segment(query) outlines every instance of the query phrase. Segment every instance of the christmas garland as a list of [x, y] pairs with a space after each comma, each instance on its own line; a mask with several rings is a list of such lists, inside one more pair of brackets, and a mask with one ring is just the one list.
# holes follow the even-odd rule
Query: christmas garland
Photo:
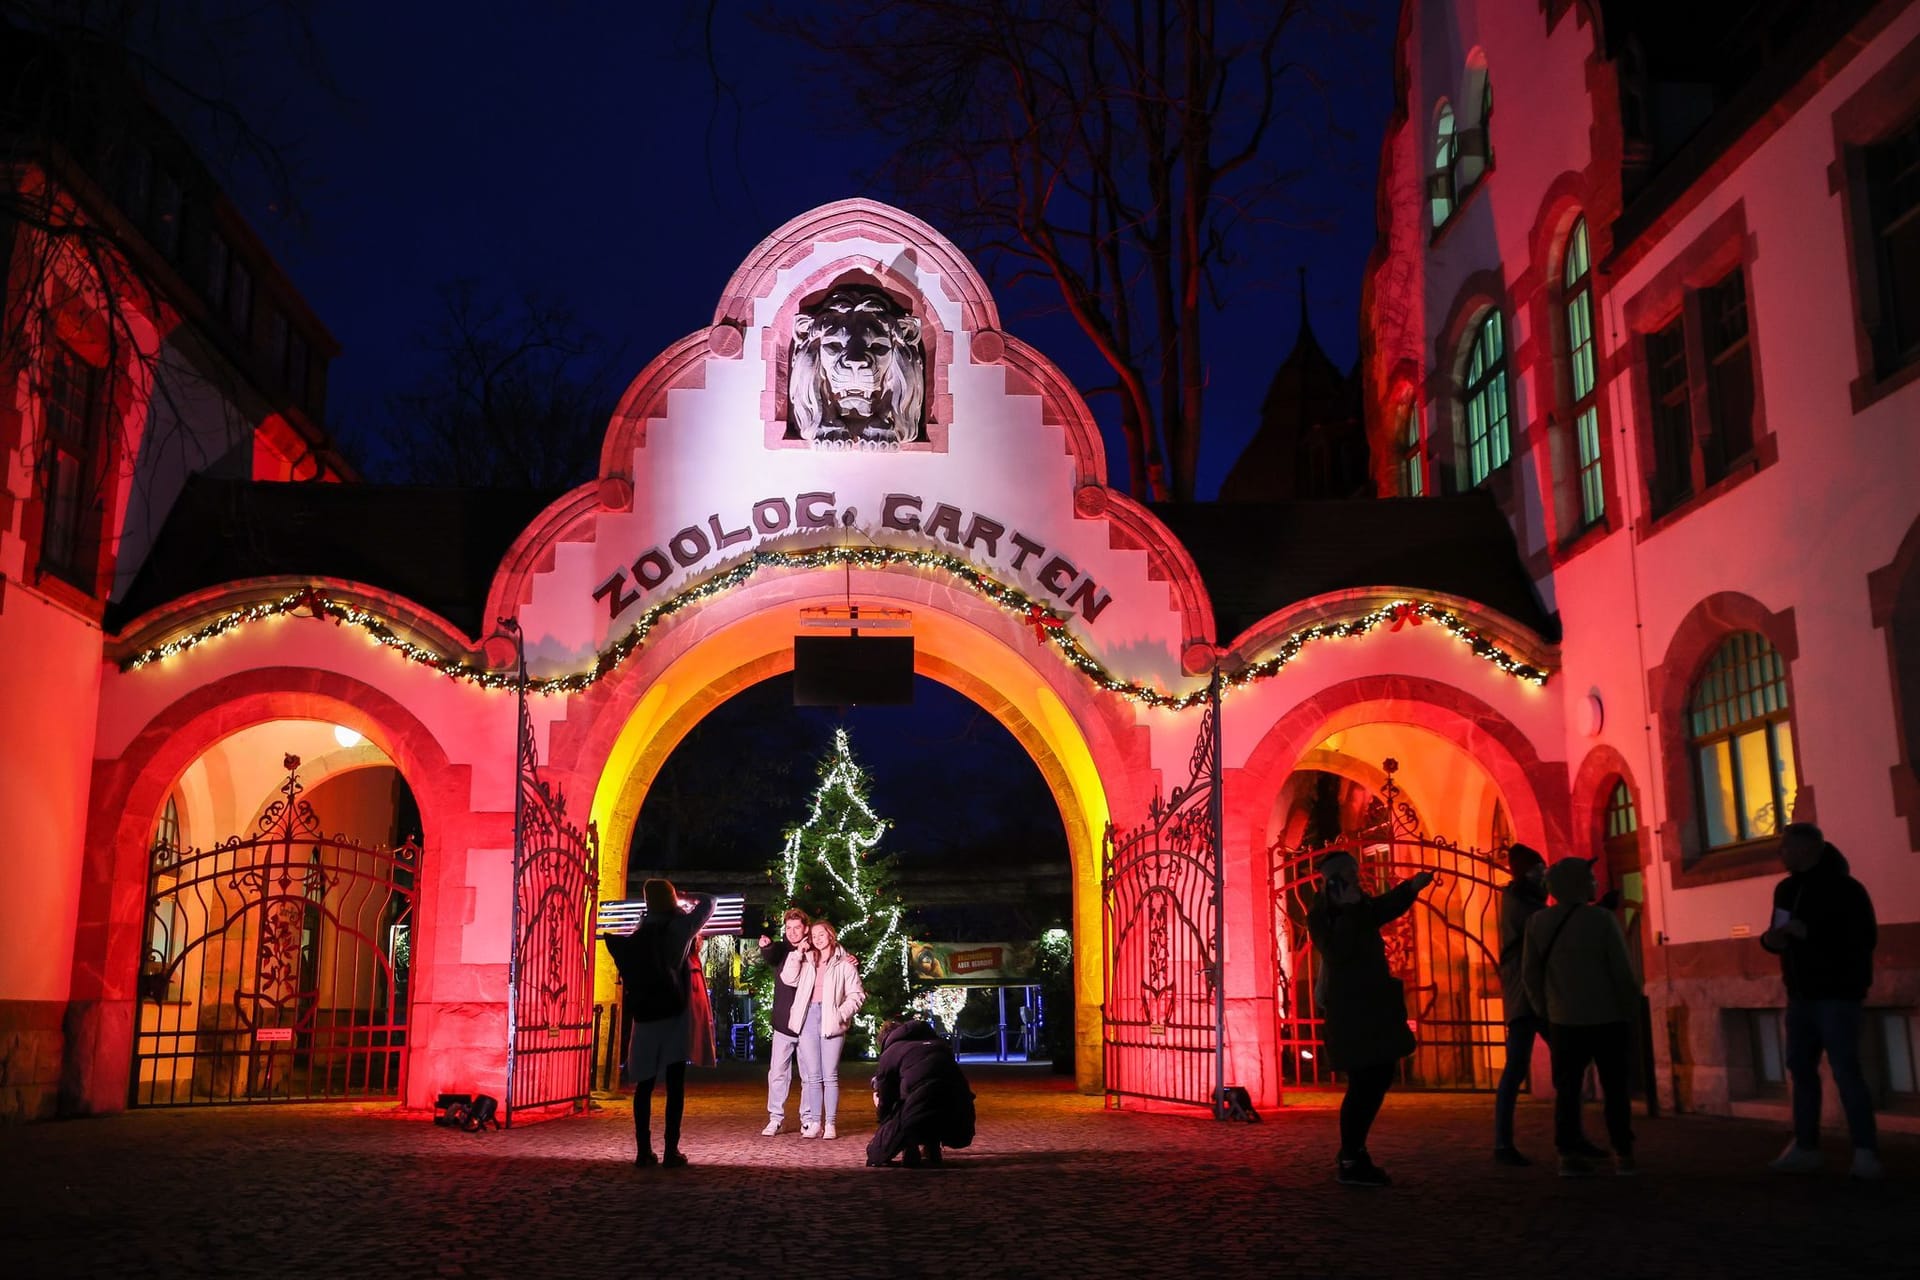
[[[645, 609], [620, 639], [598, 654], [591, 668], [564, 676], [529, 678], [526, 692], [545, 696], [582, 691], [610, 673], [643, 644], [656, 626], [684, 609], [745, 583], [763, 570], [910, 567], [939, 571], [1029, 623], [1040, 642], [1050, 644], [1100, 688], [1141, 704], [1177, 711], [1206, 701], [1207, 684], [1177, 695], [1114, 675], [1072, 633], [1065, 618], [1025, 592], [991, 577], [967, 560], [935, 551], [866, 546], [754, 551], [726, 569]], [[307, 587], [278, 598], [233, 610], [186, 634], [122, 660], [121, 671], [132, 671], [180, 653], [253, 622], [300, 612], [360, 629], [378, 643], [449, 676], [493, 689], [513, 689], [516, 673], [499, 671], [413, 643], [375, 613]], [[1276, 675], [1306, 646], [1319, 640], [1358, 637], [1384, 625], [1395, 631], [1432, 622], [1509, 676], [1543, 686], [1549, 672], [1528, 663], [1473, 628], [1454, 611], [1433, 602], [1395, 600], [1347, 621], [1317, 623], [1289, 634], [1269, 656], [1223, 676], [1223, 693]]]

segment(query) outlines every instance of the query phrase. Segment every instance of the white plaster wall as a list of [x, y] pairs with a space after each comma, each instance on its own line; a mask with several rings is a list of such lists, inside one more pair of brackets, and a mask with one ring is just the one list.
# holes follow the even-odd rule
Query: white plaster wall
[[[676, 389], [665, 398], [665, 416], [652, 419], [630, 465], [635, 494], [631, 512], [602, 511], [556, 550], [552, 570], [537, 574], [522, 615], [535, 665], [545, 672], [575, 671], [650, 604], [669, 597], [757, 545], [760, 539], [713, 554], [647, 592], [615, 622], [592, 591], [651, 547], [663, 547], [676, 531], [718, 515], [727, 530], [747, 527], [752, 500], [828, 490], [838, 510], [855, 509], [857, 532], [794, 532], [773, 541], [784, 546], [860, 545], [927, 546], [967, 559], [965, 548], [881, 529], [883, 496], [894, 491], [922, 496], [922, 521], [942, 502], [969, 513], [981, 513], [1060, 554], [1112, 595], [1112, 603], [1090, 624], [1074, 613], [1074, 631], [1114, 670], [1130, 678], [1186, 687], [1192, 680], [1180, 673], [1181, 628], [1166, 582], [1149, 580], [1145, 551], [1111, 549], [1108, 521], [1073, 516], [1074, 471], [1063, 428], [1043, 423], [1040, 396], [1007, 393], [1004, 367], [971, 363], [971, 334], [956, 332], [962, 312], [936, 274], [920, 277], [934, 318], [955, 337], [948, 385], [953, 399], [947, 453], [768, 448], [762, 403], [773, 382], [763, 334], [791, 291], [836, 264], [901, 261], [907, 245], [851, 239], [822, 245], [783, 271], [771, 297], [759, 300], [739, 358], [704, 357], [703, 386]], [[1035, 580], [1046, 556], [1034, 556], [1015, 571], [1007, 536], [995, 557], [978, 548], [971, 558], [978, 567], [1064, 611]]]
[[0, 614], [0, 705], [5, 706], [8, 734], [0, 782], [0, 880], [8, 887], [0, 899], [0, 1001], [65, 1001], [69, 994], [91, 768], [92, 725], [99, 692], [99, 631], [81, 618], [8, 580], [0, 585], [6, 596]]
[[[1815, 786], [1820, 822], [1873, 894], [1882, 922], [1920, 920], [1920, 887], [1905, 821], [1894, 813], [1889, 768], [1898, 758], [1886, 637], [1871, 625], [1866, 576], [1890, 561], [1920, 511], [1920, 441], [1911, 428], [1920, 409], [1920, 387], [1902, 388], [1855, 415], [1848, 385], [1859, 374], [1841, 197], [1829, 189], [1827, 171], [1836, 158], [1832, 113], [1920, 32], [1920, 8], [1899, 17], [1666, 236], [1660, 247], [1614, 283], [1602, 327], [1610, 343], [1623, 337], [1617, 309], [1738, 201], [1755, 247], [1747, 284], [1766, 419], [1780, 446], [1777, 464], [1650, 537], [1638, 549], [1638, 584], [1647, 665], [1658, 664], [1679, 621], [1700, 599], [1717, 591], [1740, 591], [1776, 611], [1792, 608], [1801, 655], [1791, 669], [1802, 787]], [[1632, 705], [1634, 651], [1628, 611], [1607, 606], [1632, 591], [1633, 566], [1618, 553], [1579, 558], [1560, 575], [1567, 616], [1566, 658]], [[1758, 932], [1766, 923], [1771, 876], [1672, 892], [1663, 861], [1664, 911], [1655, 921], [1674, 943], [1726, 938], [1738, 924]], [[1652, 461], [1635, 453], [1626, 385], [1617, 379], [1611, 404], [1628, 477], [1646, 475]], [[1571, 602], [1584, 598], [1596, 602], [1578, 626]], [[1631, 496], [1636, 516], [1644, 502], [1643, 489]]]
[[[1600, 279], [1599, 335], [1618, 371], [1603, 391], [1628, 524], [1644, 514], [1647, 459], [1635, 447], [1631, 370], [1639, 352], [1628, 347], [1620, 308], [1737, 201], [1756, 249], [1748, 277], [1764, 411], [1780, 447], [1777, 464], [1635, 544], [1624, 530], [1583, 551], [1537, 585], [1563, 622], [1562, 671], [1550, 687], [1566, 710], [1558, 754], [1574, 769], [1594, 746], [1613, 746], [1629, 763], [1650, 837], [1665, 820], [1669, 800], [1645, 701], [1645, 670], [1661, 663], [1679, 621], [1706, 595], [1733, 590], [1794, 613], [1801, 657], [1792, 667], [1801, 786], [1815, 786], [1821, 823], [1873, 892], [1883, 921], [1920, 920], [1920, 888], [1905, 822], [1894, 813], [1889, 768], [1898, 758], [1885, 636], [1870, 625], [1866, 575], [1889, 561], [1920, 510], [1912, 479], [1920, 472], [1919, 389], [1907, 387], [1854, 414], [1848, 385], [1859, 373], [1841, 197], [1830, 188], [1834, 110], [1920, 33], [1920, 10], [1908, 9], [1624, 274]], [[1453, 355], [1432, 346], [1471, 274], [1498, 267], [1512, 292], [1553, 265], [1531, 261], [1531, 234], [1550, 183], [1590, 163], [1593, 122], [1585, 65], [1595, 33], [1576, 6], [1548, 33], [1541, 7], [1526, 0], [1419, 1], [1411, 19], [1409, 119], [1386, 149], [1394, 253], [1405, 256], [1421, 317], [1403, 336], [1379, 313], [1384, 364], [1412, 358], [1429, 374]], [[1493, 171], [1464, 201], [1435, 244], [1422, 185], [1431, 163], [1431, 109], [1442, 94], [1459, 103], [1466, 54], [1484, 47], [1494, 90]], [[1652, 924], [1671, 942], [1708, 941], [1763, 927], [1773, 876], [1676, 891], [1659, 847]], [[1526, 527], [1518, 539], [1530, 551], [1544, 540], [1532, 456], [1515, 451]], [[1514, 426], [1526, 423], [1546, 389], [1514, 375]], [[1510, 350], [1534, 340], [1525, 312], [1507, 309]], [[1455, 406], [1444, 398], [1428, 404], [1430, 434], [1443, 439]], [[1579, 704], [1592, 691], [1605, 705], [1605, 724], [1589, 736]]]

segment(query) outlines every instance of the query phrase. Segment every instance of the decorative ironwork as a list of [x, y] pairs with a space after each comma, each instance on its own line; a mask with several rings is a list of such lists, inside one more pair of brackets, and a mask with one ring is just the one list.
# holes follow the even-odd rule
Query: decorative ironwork
[[1348, 852], [1360, 863], [1362, 888], [1376, 894], [1420, 871], [1434, 871], [1437, 879], [1412, 910], [1389, 926], [1383, 935], [1389, 966], [1404, 984], [1420, 1048], [1401, 1067], [1404, 1083], [1430, 1089], [1490, 1090], [1497, 1081], [1504, 1044], [1504, 1011], [1498, 976], [1499, 904], [1507, 879], [1502, 850], [1482, 851], [1425, 833], [1418, 813], [1396, 784], [1397, 761], [1384, 761], [1386, 779], [1356, 832], [1316, 848], [1300, 848], [1277, 843], [1269, 849], [1270, 887], [1274, 913], [1277, 1037], [1282, 1085], [1318, 1085], [1331, 1079], [1322, 1059], [1322, 1022], [1315, 995], [1318, 958], [1307, 935], [1304, 916], [1320, 886], [1319, 862], [1332, 852]]
[[1105, 979], [1103, 1014], [1105, 1089], [1110, 1103], [1125, 1096], [1204, 1106], [1219, 1114], [1224, 1080], [1224, 992], [1222, 984], [1220, 709], [1220, 679], [1216, 673], [1185, 781], [1164, 797], [1156, 791], [1144, 823], [1123, 833], [1110, 822], [1104, 840], [1103, 904]]
[[147, 907], [148, 945], [139, 978], [131, 1104], [144, 1106], [403, 1097], [406, 1073], [411, 931], [421, 851], [412, 838], [396, 847], [366, 845], [326, 830], [303, 794], [298, 756], [286, 755], [286, 780], [249, 835], [231, 837], [202, 850], [159, 840], [151, 852]]
[[519, 1113], [568, 1105], [583, 1110], [590, 1098], [598, 1023], [593, 997], [592, 966], [599, 868], [598, 828], [590, 821], [584, 829], [568, 821], [564, 794], [539, 776], [537, 740], [526, 700], [526, 671], [522, 636], [514, 619], [502, 618], [499, 626], [515, 642], [518, 665], [516, 806], [513, 872], [513, 940], [509, 960], [509, 1028], [506, 1123], [510, 1127]]

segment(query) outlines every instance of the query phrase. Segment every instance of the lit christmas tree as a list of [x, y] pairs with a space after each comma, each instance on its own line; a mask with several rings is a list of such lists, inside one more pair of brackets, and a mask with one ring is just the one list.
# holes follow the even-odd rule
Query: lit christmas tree
[[876, 814], [868, 803], [869, 779], [853, 758], [845, 729], [836, 729], [832, 751], [820, 767], [821, 780], [806, 822], [789, 830], [782, 854], [770, 873], [789, 906], [798, 906], [812, 918], [830, 921], [837, 929], [841, 945], [858, 959], [862, 983], [869, 997], [857, 1024], [868, 1042], [879, 1022], [906, 1011], [908, 991], [902, 905], [893, 888], [888, 862], [874, 853], [890, 824]]

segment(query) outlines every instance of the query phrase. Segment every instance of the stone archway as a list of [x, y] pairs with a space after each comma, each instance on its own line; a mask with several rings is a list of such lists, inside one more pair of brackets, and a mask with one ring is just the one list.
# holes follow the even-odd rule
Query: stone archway
[[[1152, 788], [1144, 750], [1127, 710], [1065, 665], [1011, 614], [965, 593], [931, 590], [926, 579], [905, 572], [866, 571], [853, 575], [854, 598], [913, 611], [917, 674], [949, 686], [995, 717], [1031, 756], [1059, 807], [1073, 870], [1073, 923], [1076, 969], [1076, 1075], [1083, 1090], [1100, 1089], [1100, 846], [1112, 807]], [[645, 793], [674, 747], [710, 710], [753, 684], [790, 670], [797, 608], [807, 603], [839, 601], [845, 589], [839, 578], [814, 574], [744, 586], [709, 604], [701, 629], [678, 629], [580, 706], [552, 733], [553, 763], [587, 795], [608, 856], [602, 870], [602, 896], [624, 893], [625, 853]], [[611, 991], [612, 974], [602, 963], [602, 994]]]

